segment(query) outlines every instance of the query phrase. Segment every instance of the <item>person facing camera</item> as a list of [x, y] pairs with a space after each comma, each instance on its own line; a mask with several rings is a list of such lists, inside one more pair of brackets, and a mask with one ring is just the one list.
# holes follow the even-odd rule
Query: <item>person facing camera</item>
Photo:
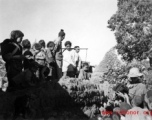
[[91, 76], [91, 73], [89, 71], [89, 64], [87, 63], [83, 63], [83, 65], [82, 69], [81, 69], [79, 74], [78, 79], [85, 80], [90, 80]]
[[63, 68], [62, 66], [63, 73], [63, 77], [61, 78], [71, 77], [75, 77], [75, 71], [76, 67], [74, 61], [72, 59], [73, 55], [72, 48], [71, 50], [72, 43], [70, 41], [66, 41], [65, 44], [66, 49], [63, 51]]

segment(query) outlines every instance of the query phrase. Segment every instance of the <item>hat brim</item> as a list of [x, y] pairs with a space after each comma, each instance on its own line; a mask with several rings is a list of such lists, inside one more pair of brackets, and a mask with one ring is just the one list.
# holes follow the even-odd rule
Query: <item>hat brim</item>
[[141, 73], [137, 73], [139, 74], [128, 74], [129, 79], [130, 78], [135, 77], [139, 77], [144, 75]]

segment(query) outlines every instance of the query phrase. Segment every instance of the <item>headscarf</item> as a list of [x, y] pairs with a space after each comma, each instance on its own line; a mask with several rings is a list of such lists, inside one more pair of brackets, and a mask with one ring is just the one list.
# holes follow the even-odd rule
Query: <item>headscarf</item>
[[10, 39], [15, 40], [20, 37], [24, 37], [24, 34], [19, 30], [13, 30], [10, 35]]
[[65, 36], [65, 33], [63, 29], [62, 28], [58, 35], [62, 37]]

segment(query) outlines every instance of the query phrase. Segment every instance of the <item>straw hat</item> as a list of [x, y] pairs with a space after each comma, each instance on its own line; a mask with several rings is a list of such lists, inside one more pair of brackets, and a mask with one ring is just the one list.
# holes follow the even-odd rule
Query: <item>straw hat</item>
[[138, 68], [134, 67], [130, 69], [128, 76], [129, 78], [134, 77], [136, 77], [143, 76], [142, 72], [141, 74]]

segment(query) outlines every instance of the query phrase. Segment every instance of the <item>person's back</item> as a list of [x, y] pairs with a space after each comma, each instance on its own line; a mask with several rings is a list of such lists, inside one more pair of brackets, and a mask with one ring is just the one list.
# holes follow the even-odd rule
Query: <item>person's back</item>
[[147, 90], [146, 87], [146, 85], [142, 83], [137, 83], [139, 84], [134, 84], [133, 88], [129, 89], [129, 93], [131, 97], [132, 96], [139, 95], [140, 96], [145, 94]]
[[143, 79], [143, 72], [142, 74], [139, 70], [139, 68], [134, 67], [132, 68], [131, 68], [129, 72], [128, 77], [130, 81], [129, 94], [130, 98], [133, 99], [135, 95], [136, 96], [142, 96], [146, 93], [147, 89], [145, 84], [142, 83]]
[[141, 106], [144, 102], [144, 97], [142, 96], [137, 96], [139, 95], [135, 96], [134, 97], [132, 101], [132, 104], [133, 108], [127, 111], [126, 118], [125, 120], [147, 120], [146, 117], [147, 115], [145, 113], [145, 108], [144, 110]]

